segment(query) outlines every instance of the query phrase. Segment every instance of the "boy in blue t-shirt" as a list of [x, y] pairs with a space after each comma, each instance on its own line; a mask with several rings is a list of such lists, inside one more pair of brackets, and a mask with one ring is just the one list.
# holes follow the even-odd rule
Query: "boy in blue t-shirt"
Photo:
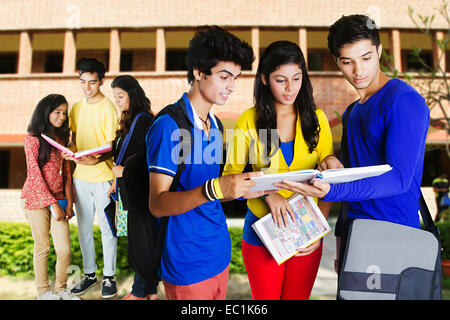
[[186, 160], [175, 191], [170, 189], [178, 168], [178, 158], [184, 139], [179, 138], [184, 134], [170, 114], [157, 116], [146, 137], [147, 151], [147, 161], [150, 178], [149, 205], [151, 213], [157, 217], [168, 217], [167, 231], [163, 246], [159, 275], [164, 283], [166, 296], [169, 300], [176, 299], [225, 299], [231, 251], [231, 245], [225, 217], [219, 201], [229, 200], [240, 197], [260, 197], [264, 192], [249, 194], [248, 189], [255, 183], [248, 179], [260, 173], [248, 173], [219, 177], [222, 158], [222, 137], [219, 130], [218, 120], [211, 111], [213, 104], [224, 105], [229, 97], [235, 90], [235, 81], [241, 73], [241, 66], [250, 65], [253, 59], [253, 52], [250, 46], [233, 35], [218, 27], [206, 27], [199, 30], [189, 43], [186, 60], [190, 90], [178, 100], [179, 112], [183, 112], [191, 126], [190, 132], [193, 143]]
[[[331, 26], [328, 37], [328, 47], [347, 81], [356, 89], [360, 97], [349, 113], [347, 109], [343, 117], [347, 116], [347, 130], [348, 160], [350, 167], [356, 167], [387, 164], [391, 165], [392, 170], [380, 176], [342, 184], [331, 185], [327, 183], [315, 182], [311, 185], [289, 182], [282, 183], [277, 186], [307, 195], [319, 197], [326, 201], [348, 201], [348, 220], [359, 218], [382, 220], [418, 228], [420, 224], [418, 215], [426, 136], [429, 125], [429, 110], [424, 100], [416, 90], [401, 80], [388, 78], [381, 70], [379, 61], [382, 51], [378, 30], [373, 20], [363, 15], [350, 15], [341, 18]], [[343, 167], [337, 158], [329, 156], [318, 167], [322, 170]], [[338, 250], [340, 236], [345, 234], [346, 228], [339, 219], [336, 231]]]

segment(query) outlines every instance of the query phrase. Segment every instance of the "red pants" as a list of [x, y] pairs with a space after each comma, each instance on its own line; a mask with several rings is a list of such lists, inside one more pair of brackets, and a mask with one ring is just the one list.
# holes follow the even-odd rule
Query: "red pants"
[[317, 274], [322, 254], [322, 248], [323, 244], [309, 255], [298, 257], [293, 257], [279, 265], [264, 246], [255, 246], [242, 241], [242, 251], [244, 263], [246, 268], [252, 293], [252, 299], [257, 300], [308, 300]]

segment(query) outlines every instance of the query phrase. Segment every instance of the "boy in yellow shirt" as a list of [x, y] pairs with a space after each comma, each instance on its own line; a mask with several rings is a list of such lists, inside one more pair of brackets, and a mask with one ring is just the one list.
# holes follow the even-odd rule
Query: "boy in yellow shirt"
[[[117, 241], [111, 231], [103, 211], [109, 202], [108, 191], [114, 177], [111, 169], [113, 165], [112, 152], [99, 157], [89, 156], [76, 160], [65, 157], [76, 162], [76, 167], [73, 176], [75, 199], [80, 246], [83, 258], [83, 270], [85, 274], [79, 283], [72, 289], [72, 293], [80, 295], [97, 282], [96, 273], [95, 250], [93, 234], [93, 223], [95, 211], [97, 211], [99, 224], [101, 231], [104, 263], [102, 287], [102, 297], [108, 298], [116, 295], [117, 291], [114, 277], [116, 265]], [[69, 113], [70, 125], [72, 133], [72, 141], [70, 147], [74, 151], [94, 148], [108, 143], [112, 145], [114, 140], [118, 124], [116, 107], [100, 90], [105, 72], [105, 68], [103, 64], [95, 59], [87, 59], [83, 58], [76, 63], [80, 74], [80, 81], [85, 97], [73, 105]]]

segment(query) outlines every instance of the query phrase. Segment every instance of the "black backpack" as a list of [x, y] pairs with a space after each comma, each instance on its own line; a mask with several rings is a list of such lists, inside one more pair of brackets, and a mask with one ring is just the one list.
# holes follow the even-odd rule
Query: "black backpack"
[[[130, 265], [137, 274], [148, 281], [158, 281], [157, 272], [160, 264], [161, 254], [166, 232], [169, 217], [165, 217], [158, 219], [153, 216], [149, 210], [149, 177], [146, 158], [146, 154], [138, 153], [130, 157], [126, 161], [123, 176], [124, 182], [128, 191], [128, 258]], [[169, 105], [162, 109], [153, 119], [152, 124], [161, 116], [167, 114], [171, 116], [175, 121], [180, 129], [185, 129], [191, 132], [191, 128], [195, 125], [189, 119], [183, 99], [181, 98], [174, 104]], [[181, 149], [180, 156], [182, 160], [178, 167], [172, 183], [169, 190], [172, 192], [176, 191], [179, 184], [180, 175], [184, 171], [185, 167], [184, 159], [191, 152], [182, 153], [184, 149]], [[223, 126], [219, 119], [216, 118], [219, 130], [223, 133]], [[192, 146], [192, 137], [190, 137], [191, 141], [182, 141], [185, 146]]]

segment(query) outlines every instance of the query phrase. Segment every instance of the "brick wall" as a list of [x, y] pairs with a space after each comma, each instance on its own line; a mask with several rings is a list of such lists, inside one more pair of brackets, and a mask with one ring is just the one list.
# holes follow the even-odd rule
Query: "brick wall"
[[20, 202], [20, 198], [21, 190], [9, 189], [2, 189], [0, 192], [0, 221], [17, 222], [22, 222], [26, 221]]
[[[43, 6], [42, 0], [0, 0], [0, 30], [47, 29], [103, 28], [124, 27], [163, 27], [194, 26], [208, 24], [215, 24], [227, 26], [303, 26], [322, 27], [330, 25], [344, 14], [362, 13], [371, 15], [382, 28], [414, 28], [413, 24], [408, 17], [408, 5], [414, 7], [416, 11], [424, 15], [432, 15], [434, 7], [439, 7], [441, 0], [431, 0], [427, 1], [417, 0], [380, 0], [369, 2], [362, 0], [253, 0], [249, 1], [235, 0], [125, 0], [94, 1], [84, 0], [73, 1], [65, 0], [47, 0]], [[440, 16], [436, 16], [433, 26], [437, 28], [448, 28], [447, 24]]]
[[[11, 150], [9, 174], [9, 188], [18, 188], [22, 186], [26, 176], [25, 158], [22, 147], [27, 126], [37, 102], [46, 95], [52, 93], [59, 93], [65, 95], [71, 105], [82, 98], [82, 93], [77, 76], [51, 75], [46, 74], [23, 77], [15, 76], [0, 76], [0, 92], [6, 93], [0, 101], [0, 142]], [[356, 92], [345, 80], [339, 72], [311, 72], [311, 79], [317, 106], [326, 113], [336, 141], [338, 141], [341, 134], [339, 123], [335, 113], [343, 114], [345, 107], [358, 98]], [[132, 73], [139, 81], [152, 103], [152, 109], [155, 113], [168, 104], [175, 102], [183, 92], [188, 90], [185, 72], [175, 72], [160, 74], [148, 73]], [[253, 105], [252, 98], [254, 75], [250, 72], [244, 72], [237, 82], [236, 91], [230, 98], [225, 106], [215, 106], [215, 112], [222, 120], [227, 119], [236, 120], [242, 112]], [[105, 80], [102, 90], [109, 98], [113, 100], [110, 84], [114, 76], [108, 75]], [[426, 84], [426, 79], [419, 79], [414, 82], [417, 89]], [[437, 107], [431, 111], [433, 117], [439, 116], [440, 111]], [[234, 121], [223, 121], [226, 127], [234, 127]], [[14, 145], [18, 147], [11, 148]]]
[[[42, 74], [23, 77], [16, 76], [0, 76], [0, 91], [5, 93], [0, 101], [0, 135], [22, 135], [26, 133], [26, 128], [32, 113], [39, 100], [46, 95], [52, 93], [64, 94], [70, 105], [82, 98], [82, 93], [77, 75], [71, 76]], [[311, 79], [317, 106], [325, 111], [329, 121], [334, 125], [336, 116], [334, 111], [342, 114], [346, 106], [357, 98], [356, 91], [345, 81], [340, 72], [310, 72]], [[152, 111], [157, 112], [163, 107], [177, 100], [182, 92], [187, 91], [189, 87], [187, 83], [185, 72], [169, 72], [162, 74], [144, 72], [142, 73], [129, 73], [136, 77], [152, 102]], [[215, 112], [221, 118], [235, 119], [245, 110], [253, 105], [253, 88], [254, 74], [244, 71], [236, 85], [236, 91], [230, 98], [225, 106], [215, 106]], [[107, 75], [101, 90], [113, 101], [113, 96], [110, 85], [115, 75]], [[426, 88], [427, 82], [426, 78], [418, 78], [411, 83], [420, 91], [422, 87]], [[440, 112], [436, 107], [432, 112], [432, 116], [437, 117]]]
[[[82, 98], [82, 93], [77, 76], [52, 75], [47, 74], [43, 75], [34, 75], [25, 77], [13, 76], [0, 76], [0, 92], [6, 93], [0, 101], [0, 135], [15, 134], [25, 134], [28, 123], [34, 109], [39, 100], [46, 95], [52, 93], [63, 94], [71, 105]], [[331, 121], [335, 117], [334, 110], [342, 113], [344, 109], [356, 96], [354, 90], [350, 87], [339, 73], [315, 73], [311, 76], [317, 105], [324, 110]], [[174, 72], [161, 75], [153, 73], [132, 73], [139, 81], [152, 103], [152, 109], [156, 112], [166, 105], [177, 100], [181, 93], [188, 90], [185, 72]], [[249, 72], [244, 72], [237, 82], [236, 91], [230, 98], [225, 106], [216, 106], [215, 112], [220, 116], [226, 118], [235, 118], [254, 103], [252, 96], [254, 75]], [[114, 99], [110, 86], [113, 76], [106, 76], [102, 90], [109, 98]]]

